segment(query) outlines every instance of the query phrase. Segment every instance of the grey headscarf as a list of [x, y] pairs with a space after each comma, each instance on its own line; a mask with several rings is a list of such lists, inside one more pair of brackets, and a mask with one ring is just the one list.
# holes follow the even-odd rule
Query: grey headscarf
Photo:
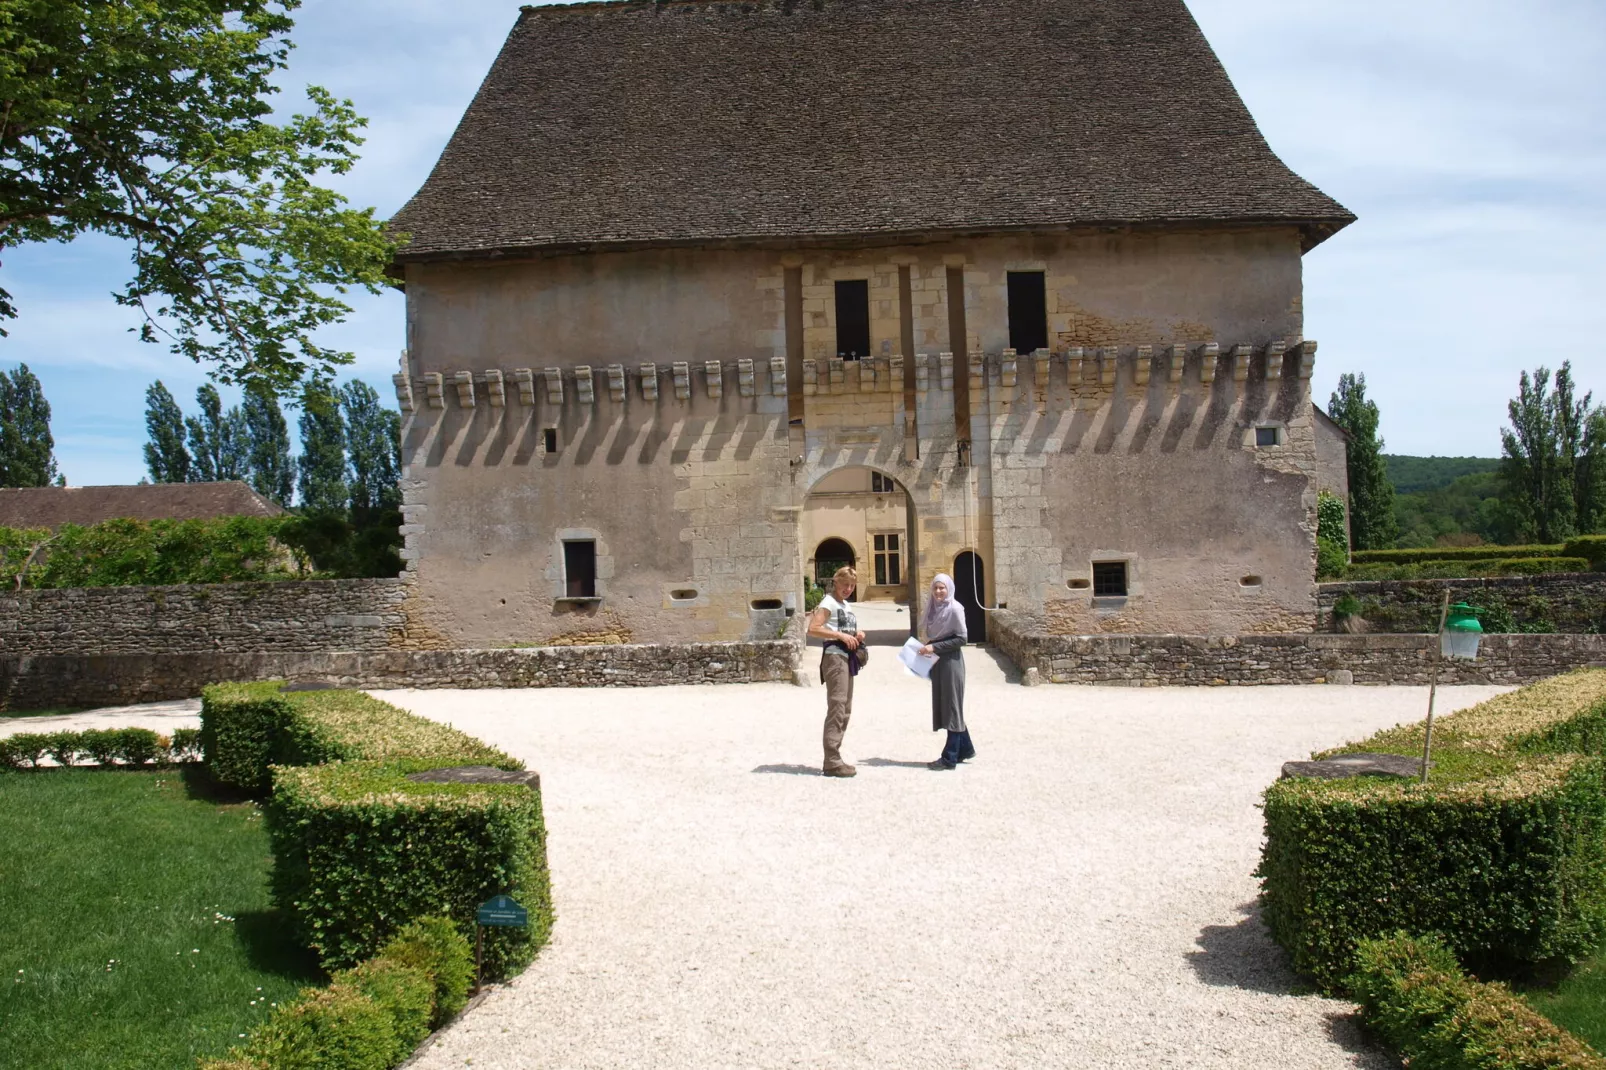
[[932, 584], [941, 584], [947, 589], [948, 595], [946, 602], [939, 603], [929, 591], [922, 618], [922, 626], [927, 642], [954, 636], [968, 637], [968, 633], [964, 608], [957, 602], [955, 582], [946, 574], [938, 574]]

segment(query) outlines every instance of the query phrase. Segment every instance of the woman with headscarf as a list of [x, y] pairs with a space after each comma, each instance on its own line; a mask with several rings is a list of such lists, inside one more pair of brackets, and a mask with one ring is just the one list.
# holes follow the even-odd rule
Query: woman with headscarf
[[933, 581], [921, 620], [922, 654], [939, 658], [929, 674], [932, 687], [933, 730], [944, 729], [948, 733], [942, 755], [927, 765], [934, 770], [953, 770], [958, 763], [976, 756], [963, 712], [965, 677], [962, 649], [969, 639], [964, 608], [956, 601], [954, 581], [947, 574], [939, 574]]

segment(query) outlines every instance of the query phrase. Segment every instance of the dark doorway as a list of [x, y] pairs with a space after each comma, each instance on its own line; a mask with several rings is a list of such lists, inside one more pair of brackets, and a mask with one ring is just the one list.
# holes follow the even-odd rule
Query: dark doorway
[[835, 282], [835, 296], [837, 343], [838, 357], [854, 360], [870, 355], [870, 324], [868, 290], [868, 280], [840, 280]]
[[580, 541], [563, 542], [565, 570], [566, 596], [573, 598], [591, 598], [596, 596], [596, 565], [595, 542], [590, 540]]
[[[828, 593], [832, 592], [832, 578], [837, 569], [845, 566], [856, 567], [856, 555], [851, 545], [844, 540], [836, 538], [828, 538], [820, 543], [816, 549], [814, 572], [816, 585]], [[857, 600], [857, 590], [852, 600]], [[860, 582], [864, 582], [862, 576]]]
[[987, 641], [986, 615], [982, 608], [986, 601], [984, 564], [981, 558], [972, 552], [966, 551], [956, 557], [954, 565], [954, 578], [957, 599], [965, 610], [967, 628], [970, 642], [974, 643]]
[[1007, 272], [1008, 300], [1008, 319], [1010, 346], [1022, 355], [1030, 354], [1041, 348], [1048, 348], [1045, 276], [1043, 272]]

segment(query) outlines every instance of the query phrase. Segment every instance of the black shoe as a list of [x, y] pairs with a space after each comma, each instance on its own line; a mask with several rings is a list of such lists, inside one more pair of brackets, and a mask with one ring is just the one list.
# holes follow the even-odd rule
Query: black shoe
[[933, 770], [952, 770], [957, 767], [957, 763], [950, 762], [942, 758], [927, 763], [927, 768]]

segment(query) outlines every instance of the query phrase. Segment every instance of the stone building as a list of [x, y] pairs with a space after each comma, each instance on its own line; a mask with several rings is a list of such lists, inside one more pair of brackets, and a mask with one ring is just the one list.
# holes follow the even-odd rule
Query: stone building
[[392, 222], [407, 238], [393, 269], [406, 290], [408, 348], [395, 382], [404, 417], [406, 556], [413, 626], [443, 646], [711, 639], [767, 634], [799, 603], [810, 557], [802, 517], [848, 468], [892, 481], [908, 495], [899, 573], [913, 591], [956, 567], [968, 598], [1031, 615], [1052, 633], [1306, 631], [1312, 626], [1317, 449], [1309, 384], [1317, 345], [1303, 336], [1301, 256], [1354, 218], [1273, 155], [1181, 0], [672, 0], [526, 8], [427, 182]]

